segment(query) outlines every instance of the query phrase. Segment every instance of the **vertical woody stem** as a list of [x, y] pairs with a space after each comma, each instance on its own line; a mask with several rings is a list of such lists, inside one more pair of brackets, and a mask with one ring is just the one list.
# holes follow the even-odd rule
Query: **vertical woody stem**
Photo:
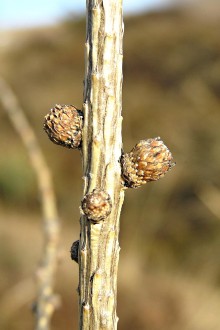
[[119, 253], [120, 248], [118, 240], [119, 230], [119, 221], [124, 195], [121, 183], [121, 173], [120, 160], [122, 145], [121, 133], [122, 129], [121, 105], [122, 81], [122, 44], [123, 32], [122, 9], [122, 0], [87, 0], [87, 32], [85, 48], [86, 52], [86, 66], [83, 110], [84, 108], [84, 124], [82, 149], [84, 184], [84, 194], [91, 192], [94, 188], [103, 189], [110, 195], [112, 202], [111, 214], [101, 222], [94, 224], [83, 215], [80, 220], [81, 226], [79, 253], [79, 285], [80, 329], [94, 330], [103, 329], [117, 329], [116, 301], [117, 289], [117, 276]]

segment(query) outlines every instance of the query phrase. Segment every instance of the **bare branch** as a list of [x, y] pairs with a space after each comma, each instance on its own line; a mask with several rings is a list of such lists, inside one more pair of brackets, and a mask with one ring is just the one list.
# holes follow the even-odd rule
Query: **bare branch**
[[[118, 319], [116, 313], [117, 279], [118, 262], [120, 249], [118, 240], [119, 230], [119, 220], [124, 194], [121, 177], [121, 170], [120, 161], [122, 146], [122, 119], [121, 115], [122, 63], [122, 49], [123, 25], [122, 18], [122, 1], [118, 0], [99, 1], [87, 0], [87, 7], [86, 67], [83, 110], [84, 114], [84, 124], [82, 146], [84, 181], [84, 195], [89, 196], [89, 207], [84, 205], [85, 197], [83, 201], [83, 210], [88, 209], [88, 213], [81, 215], [81, 230], [79, 250], [79, 259], [80, 275], [79, 282], [80, 329], [90, 329], [94, 330], [103, 329], [116, 329]], [[110, 214], [103, 218], [104, 209], [108, 200], [111, 207]], [[103, 219], [97, 222], [92, 216], [88, 216], [95, 208], [96, 219]]]
[[26, 118], [24, 112], [19, 104], [16, 96], [10, 87], [2, 77], [0, 77], [0, 100], [12, 124], [22, 140], [22, 141], [26, 148], [33, 168], [36, 175], [41, 198], [43, 221], [43, 228], [45, 236], [44, 249], [40, 266], [37, 271], [38, 285], [38, 295], [36, 307], [36, 330], [49, 330], [50, 320], [56, 304], [57, 300], [53, 293], [54, 277], [57, 264], [57, 253], [59, 238], [59, 228], [60, 226], [57, 211], [55, 198], [50, 171], [46, 163], [34, 132], [31, 127]]

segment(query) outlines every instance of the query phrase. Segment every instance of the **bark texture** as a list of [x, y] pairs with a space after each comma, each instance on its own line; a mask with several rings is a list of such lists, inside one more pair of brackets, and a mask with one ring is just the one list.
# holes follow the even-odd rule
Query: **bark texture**
[[83, 109], [84, 115], [84, 122], [82, 147], [84, 189], [84, 196], [96, 189], [102, 190], [110, 195], [112, 205], [111, 212], [105, 219], [97, 223], [90, 220], [83, 213], [80, 220], [81, 228], [79, 250], [79, 285], [80, 329], [96, 330], [101, 329], [117, 329], [116, 301], [117, 291], [117, 275], [120, 246], [118, 241], [120, 212], [124, 197], [123, 187], [121, 183], [121, 170], [120, 161], [122, 145], [122, 139], [121, 135], [122, 129], [121, 104], [122, 82], [122, 61], [123, 57], [122, 50], [123, 27], [122, 14], [122, 0], [87, 0], [87, 32], [85, 48], [86, 52], [86, 66]]

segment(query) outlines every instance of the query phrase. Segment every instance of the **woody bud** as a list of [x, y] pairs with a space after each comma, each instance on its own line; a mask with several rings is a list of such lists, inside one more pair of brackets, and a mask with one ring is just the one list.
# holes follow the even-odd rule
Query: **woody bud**
[[45, 116], [44, 124], [44, 128], [50, 140], [56, 144], [64, 146], [68, 148], [79, 148], [81, 144], [83, 123], [83, 113], [72, 105], [57, 105], [49, 111], [51, 112]]
[[151, 181], [156, 181], [165, 175], [165, 174], [176, 164], [172, 162], [173, 158], [171, 153], [167, 147], [164, 144], [160, 137], [152, 138], [153, 139], [142, 140], [132, 149], [130, 153], [126, 153], [122, 155], [121, 159], [122, 169], [122, 175], [126, 186], [131, 188], [135, 188], [139, 187], [144, 184]]
[[112, 205], [110, 197], [108, 193], [100, 189], [95, 189], [90, 193], [86, 194], [82, 201], [82, 209], [84, 213], [88, 218], [94, 222], [98, 222], [105, 219], [110, 213], [111, 211]]
[[78, 257], [79, 251], [79, 240], [78, 240], [74, 242], [73, 243], [71, 247], [70, 254], [71, 252], [71, 259], [75, 261], [77, 264], [79, 260], [79, 255]]

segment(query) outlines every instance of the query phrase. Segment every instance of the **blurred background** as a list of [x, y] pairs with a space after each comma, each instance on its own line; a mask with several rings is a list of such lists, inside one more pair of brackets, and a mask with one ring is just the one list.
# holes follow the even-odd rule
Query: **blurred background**
[[[120, 244], [121, 248], [118, 287], [118, 301], [119, 329], [154, 330], [220, 330], [220, 160], [220, 4], [218, 0], [203, 1], [187, 0], [128, 1], [124, 0], [125, 16], [123, 105], [123, 132], [124, 150], [129, 151], [140, 139], [160, 136], [172, 152], [177, 166], [161, 180], [138, 189], [127, 190], [121, 218]], [[37, 136], [53, 176], [58, 208], [62, 225], [58, 268], [55, 291], [61, 296], [62, 306], [55, 312], [52, 322], [52, 329], [77, 329], [78, 315], [77, 297], [78, 267], [70, 258], [70, 246], [79, 236], [79, 206], [82, 195], [82, 173], [79, 153], [52, 144], [42, 129], [43, 118], [55, 103], [72, 104], [80, 108], [82, 104], [84, 70], [85, 4], [80, 1], [0, 1], [0, 74], [11, 86]], [[12, 126], [0, 101], [0, 264], [0, 328], [7, 330], [33, 329], [34, 323], [31, 307], [36, 295], [35, 274], [42, 251], [42, 217], [36, 179], [23, 144]]]

